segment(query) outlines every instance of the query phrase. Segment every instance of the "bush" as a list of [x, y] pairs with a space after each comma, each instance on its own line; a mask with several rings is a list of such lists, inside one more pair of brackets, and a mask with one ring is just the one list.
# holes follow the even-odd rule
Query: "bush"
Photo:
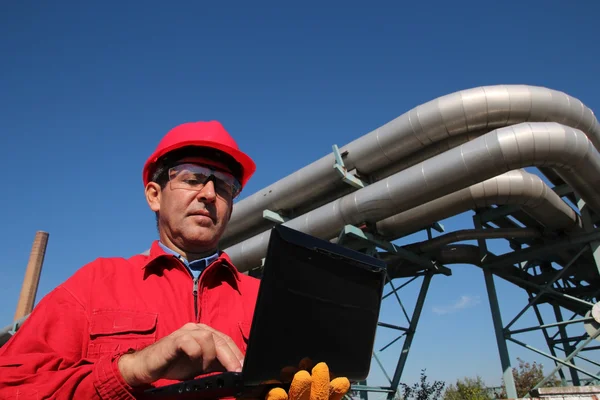
[[[527, 396], [530, 391], [540, 382], [544, 379], [543, 365], [539, 364], [535, 362], [531, 363], [525, 362], [519, 358], [516, 359], [520, 362], [518, 368], [513, 368], [512, 371], [516, 389], [517, 391], [517, 397], [522, 397]], [[545, 387], [551, 387], [560, 386], [561, 381], [554, 376], [543, 385]], [[505, 388], [501, 394], [501, 398], [507, 398], [506, 391]]]
[[493, 397], [489, 393], [482, 379], [478, 376], [475, 378], [466, 378], [457, 380], [456, 384], [449, 386], [444, 393], [443, 400], [493, 400]]
[[419, 381], [411, 386], [401, 383], [399, 384], [402, 388], [402, 395], [401, 399], [406, 400], [412, 399], [417, 400], [436, 400], [441, 398], [441, 394], [445, 386], [445, 383], [440, 381], [435, 381], [431, 384], [427, 381], [427, 377], [425, 373], [425, 368], [421, 372], [421, 376]]

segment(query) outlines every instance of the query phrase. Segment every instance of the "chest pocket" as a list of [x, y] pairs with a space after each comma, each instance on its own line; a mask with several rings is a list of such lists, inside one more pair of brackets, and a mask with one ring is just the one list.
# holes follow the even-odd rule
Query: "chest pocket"
[[130, 350], [139, 350], [155, 342], [156, 336], [157, 314], [148, 312], [121, 310], [95, 310], [92, 314], [90, 319], [89, 336], [87, 355], [90, 358], [98, 358], [102, 356]]

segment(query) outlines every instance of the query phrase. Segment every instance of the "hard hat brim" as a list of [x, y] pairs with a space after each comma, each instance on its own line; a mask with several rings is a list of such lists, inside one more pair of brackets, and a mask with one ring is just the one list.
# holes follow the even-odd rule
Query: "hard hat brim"
[[240, 182], [243, 188], [256, 170], [256, 166], [253, 160], [248, 155], [241, 151], [232, 147], [212, 141], [198, 140], [192, 140], [188, 141], [183, 141], [161, 149], [150, 156], [145, 163], [143, 170], [143, 175], [144, 187], [151, 181], [151, 176], [154, 172], [157, 161], [162, 157], [171, 152], [181, 148], [191, 146], [209, 148], [218, 150], [229, 155], [241, 165], [242, 169], [242, 175], [240, 178]]

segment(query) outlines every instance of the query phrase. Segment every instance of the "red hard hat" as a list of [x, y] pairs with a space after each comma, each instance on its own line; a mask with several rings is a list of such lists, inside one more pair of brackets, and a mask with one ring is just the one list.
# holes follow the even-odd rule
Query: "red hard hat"
[[177, 126], [171, 130], [162, 138], [154, 152], [147, 160], [143, 169], [143, 180], [145, 186], [149, 182], [154, 171], [156, 163], [159, 158], [172, 151], [188, 146], [198, 146], [216, 149], [229, 155], [241, 165], [242, 169], [242, 176], [240, 177], [240, 182], [243, 188], [256, 169], [255, 162], [247, 155], [239, 150], [237, 143], [225, 129], [222, 124], [216, 121], [211, 121], [207, 122], [201, 121], [185, 123]]

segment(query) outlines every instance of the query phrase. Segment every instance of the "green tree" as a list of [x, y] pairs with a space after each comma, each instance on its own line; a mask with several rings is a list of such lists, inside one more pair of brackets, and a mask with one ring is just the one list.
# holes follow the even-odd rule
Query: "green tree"
[[436, 400], [440, 398], [446, 383], [439, 381], [434, 381], [433, 383], [429, 383], [424, 369], [422, 369], [419, 382], [415, 383], [411, 386], [403, 383], [399, 383], [402, 389], [402, 394], [401, 399], [406, 400], [414, 399], [415, 400]]
[[[517, 358], [519, 364], [518, 368], [513, 368], [512, 371], [517, 393], [517, 397], [524, 397], [540, 382], [544, 379], [543, 365], [534, 362], [532, 363], [526, 362], [519, 358]], [[542, 386], [547, 387], [551, 387], [560, 386], [561, 382], [560, 380], [553, 376]], [[502, 399], [507, 397], [505, 388], [501, 394]]]
[[489, 393], [482, 378], [478, 376], [475, 378], [470, 378], [458, 379], [455, 384], [451, 384], [444, 393], [443, 400], [493, 400], [493, 397]]

